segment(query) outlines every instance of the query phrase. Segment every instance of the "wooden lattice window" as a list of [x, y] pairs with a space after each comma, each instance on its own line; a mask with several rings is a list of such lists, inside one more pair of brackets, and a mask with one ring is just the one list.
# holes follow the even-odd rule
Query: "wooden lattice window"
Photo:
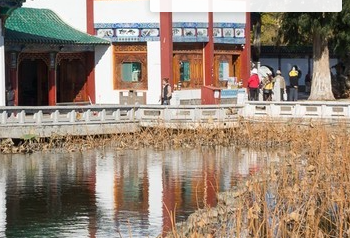
[[114, 53], [114, 79], [113, 81], [114, 89], [122, 89], [135, 90], [133, 89], [147, 90], [147, 53], [145, 44], [133, 43], [123, 44], [119, 43], [115, 46]]

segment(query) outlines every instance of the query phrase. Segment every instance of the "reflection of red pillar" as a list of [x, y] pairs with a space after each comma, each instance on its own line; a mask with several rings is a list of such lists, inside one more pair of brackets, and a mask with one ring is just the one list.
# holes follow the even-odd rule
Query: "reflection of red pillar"
[[243, 51], [241, 55], [241, 70], [240, 68], [241, 73], [241, 77], [243, 80], [243, 86], [246, 87], [247, 85], [247, 81], [250, 75], [250, 64], [251, 54], [250, 31], [250, 24], [251, 26], [250, 12], [246, 12], [246, 17], [245, 36], [245, 45]]
[[213, 77], [214, 71], [213, 73], [214, 52], [214, 48], [213, 29], [213, 12], [209, 12], [208, 15], [208, 36], [209, 40], [206, 44], [204, 50], [204, 69], [205, 73], [204, 74], [205, 78], [204, 83], [206, 85], [213, 85]]
[[91, 167], [90, 166], [91, 175], [90, 173], [88, 177], [89, 183], [88, 187], [89, 191], [89, 197], [90, 195], [89, 201], [91, 201], [91, 208], [92, 206], [94, 210], [92, 212], [90, 209], [89, 214], [89, 238], [94, 238], [96, 237], [97, 229], [97, 215], [96, 196], [96, 165], [96, 160], [92, 160]]
[[143, 175], [142, 192], [142, 197], [143, 199], [142, 204], [142, 208], [143, 214], [150, 214], [148, 213], [149, 207], [149, 177], [147, 171], [147, 167], [145, 166]]
[[49, 106], [53, 106], [56, 105], [56, 67], [56, 53], [52, 52], [50, 54], [49, 77], [48, 83], [49, 95]]
[[9, 76], [10, 78], [10, 82], [14, 91], [15, 91], [15, 96], [14, 105], [17, 106], [18, 106], [18, 73], [17, 56], [17, 52], [12, 52], [11, 55], [11, 59], [10, 72]]
[[92, 100], [90, 101], [94, 104], [96, 103], [95, 98], [95, 67], [94, 60], [95, 62], [94, 52], [88, 52], [86, 61], [87, 63], [87, 71], [88, 69], [87, 76], [87, 86], [88, 100]]
[[166, 168], [163, 168], [163, 179], [162, 177], [163, 185], [163, 236], [165, 236], [166, 232], [170, 231], [172, 227], [172, 218], [174, 217], [175, 211], [175, 195], [174, 186], [171, 180], [173, 179], [171, 173], [171, 171]]
[[173, 55], [173, 50], [172, 29], [172, 13], [170, 12], [160, 12], [160, 33], [161, 55], [161, 78], [169, 78], [169, 82], [172, 87], [173, 88], [174, 88], [173, 71], [172, 67], [173, 61], [172, 63]]
[[216, 205], [217, 201], [216, 197], [216, 193], [217, 183], [215, 173], [215, 163], [213, 159], [214, 156], [211, 154], [207, 154], [209, 155], [205, 155], [204, 161], [205, 161], [203, 170], [205, 174], [204, 179], [205, 177], [206, 194], [203, 195], [206, 197], [206, 202], [208, 206], [212, 207]]

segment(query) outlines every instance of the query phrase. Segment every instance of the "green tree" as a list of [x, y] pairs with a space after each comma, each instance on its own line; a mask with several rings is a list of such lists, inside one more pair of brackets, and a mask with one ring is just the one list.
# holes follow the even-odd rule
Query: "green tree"
[[287, 44], [302, 44], [313, 43], [313, 70], [311, 90], [309, 100], [335, 100], [332, 91], [331, 76], [329, 62], [329, 43], [332, 38], [334, 38], [335, 26], [337, 26], [337, 21], [338, 13], [284, 13], [282, 16], [281, 32], [284, 40]]
[[350, 37], [349, 33], [350, 29], [350, 0], [344, 0], [342, 3], [342, 11], [338, 13], [286, 13], [282, 14], [280, 32], [284, 42], [288, 44], [313, 44], [313, 55], [314, 65], [312, 79], [311, 93], [309, 99], [312, 100], [334, 100], [334, 96], [332, 92], [332, 87], [329, 60], [329, 48], [333, 49], [337, 55], [348, 61], [347, 64], [350, 66], [349, 54], [350, 50]]
[[277, 12], [271, 13], [267, 12], [265, 13], [261, 13], [261, 44], [264, 45], [279, 45], [281, 44], [280, 39], [278, 36], [278, 30], [280, 27], [281, 22], [280, 18], [283, 13], [275, 13]]

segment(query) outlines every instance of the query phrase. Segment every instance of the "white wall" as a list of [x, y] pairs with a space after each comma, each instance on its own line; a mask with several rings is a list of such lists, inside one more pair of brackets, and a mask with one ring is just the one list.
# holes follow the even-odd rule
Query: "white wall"
[[94, 22], [97, 23], [159, 23], [159, 13], [154, 13], [150, 11], [150, 2], [146, 0], [134, 0], [132, 1], [94, 1]]
[[161, 62], [160, 55], [161, 57], [160, 48], [160, 43], [159, 41], [155, 41], [153, 42], [147, 42], [147, 59], [148, 65], [147, 63], [148, 83], [148, 89], [147, 98], [146, 100], [147, 104], [160, 104], [159, 99], [160, 99], [162, 83], [161, 80], [161, 69], [160, 60]]
[[213, 16], [214, 22], [218, 22], [235, 23], [244, 23], [246, 22], [246, 18], [245, 13], [240, 12], [234, 13], [228, 13], [220, 12], [218, 13], [213, 13]]
[[[208, 22], [208, 13], [200, 13], [202, 12], [196, 13], [180, 13], [174, 12], [173, 15], [173, 22]], [[222, 22], [229, 23], [245, 23], [246, 21], [245, 17], [245, 13], [225, 13], [219, 12], [221, 13], [213, 13], [213, 21], [216, 23]]]
[[[105, 46], [97, 46], [95, 52], [95, 77], [96, 99], [96, 104], [120, 104], [120, 92], [128, 94], [130, 90], [113, 90], [113, 66], [112, 45], [107, 50]], [[146, 104], [160, 104], [159, 100], [161, 93], [161, 80], [160, 57], [160, 41], [152, 41], [147, 43], [147, 50], [148, 52], [147, 57], [148, 67], [147, 71], [148, 75], [148, 91], [136, 90], [138, 92], [146, 92]]]
[[[132, 1], [95, 1], [94, 6], [94, 17], [95, 23], [159, 23], [160, 19], [159, 13], [150, 11], [150, 1], [142, 0], [134, 0]], [[204, 12], [188, 13], [174, 12], [172, 16], [174, 22], [208, 22], [208, 13]], [[221, 12], [219, 13], [214, 13], [214, 22], [244, 23], [246, 22], [245, 13], [225, 13]]]
[[172, 18], [173, 22], [208, 22], [208, 13], [179, 13], [175, 12], [172, 14]]
[[113, 90], [113, 77], [112, 54], [112, 46], [97, 46], [95, 49], [95, 65], [96, 63], [95, 72], [95, 84], [96, 100], [96, 104], [115, 104], [119, 103], [119, 92]]
[[55, 12], [64, 22], [73, 27], [81, 31], [86, 32], [86, 24], [87, 20], [86, 15], [86, 0], [28, 0], [23, 3], [23, 7], [34, 8], [46, 8], [51, 10]]

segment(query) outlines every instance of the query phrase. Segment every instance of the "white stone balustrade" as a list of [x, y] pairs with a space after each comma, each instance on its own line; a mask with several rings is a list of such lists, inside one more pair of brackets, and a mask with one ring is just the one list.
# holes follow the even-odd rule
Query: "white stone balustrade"
[[60, 129], [66, 133], [77, 134], [84, 132], [96, 134], [107, 131], [109, 133], [115, 133], [122, 130], [135, 130], [140, 126], [153, 126], [162, 123], [162, 125], [171, 127], [182, 126], [193, 128], [193, 125], [198, 126], [205, 126], [206, 124], [217, 125], [235, 126], [233, 123], [237, 121], [238, 117], [248, 118], [267, 118], [270, 120], [287, 120], [293, 118], [305, 119], [336, 120], [350, 120], [350, 104], [343, 102], [312, 102], [308, 101], [304, 102], [257, 102], [249, 101], [244, 104], [202, 105], [184, 105], [172, 106], [152, 105], [126, 106], [128, 105], [80, 106], [34, 107], [0, 107], [1, 118], [0, 131], [0, 138], [9, 137], [17, 138], [21, 134], [31, 131], [36, 130], [39, 136], [48, 136], [53, 132], [52, 128], [56, 128], [54, 132], [60, 134]]

